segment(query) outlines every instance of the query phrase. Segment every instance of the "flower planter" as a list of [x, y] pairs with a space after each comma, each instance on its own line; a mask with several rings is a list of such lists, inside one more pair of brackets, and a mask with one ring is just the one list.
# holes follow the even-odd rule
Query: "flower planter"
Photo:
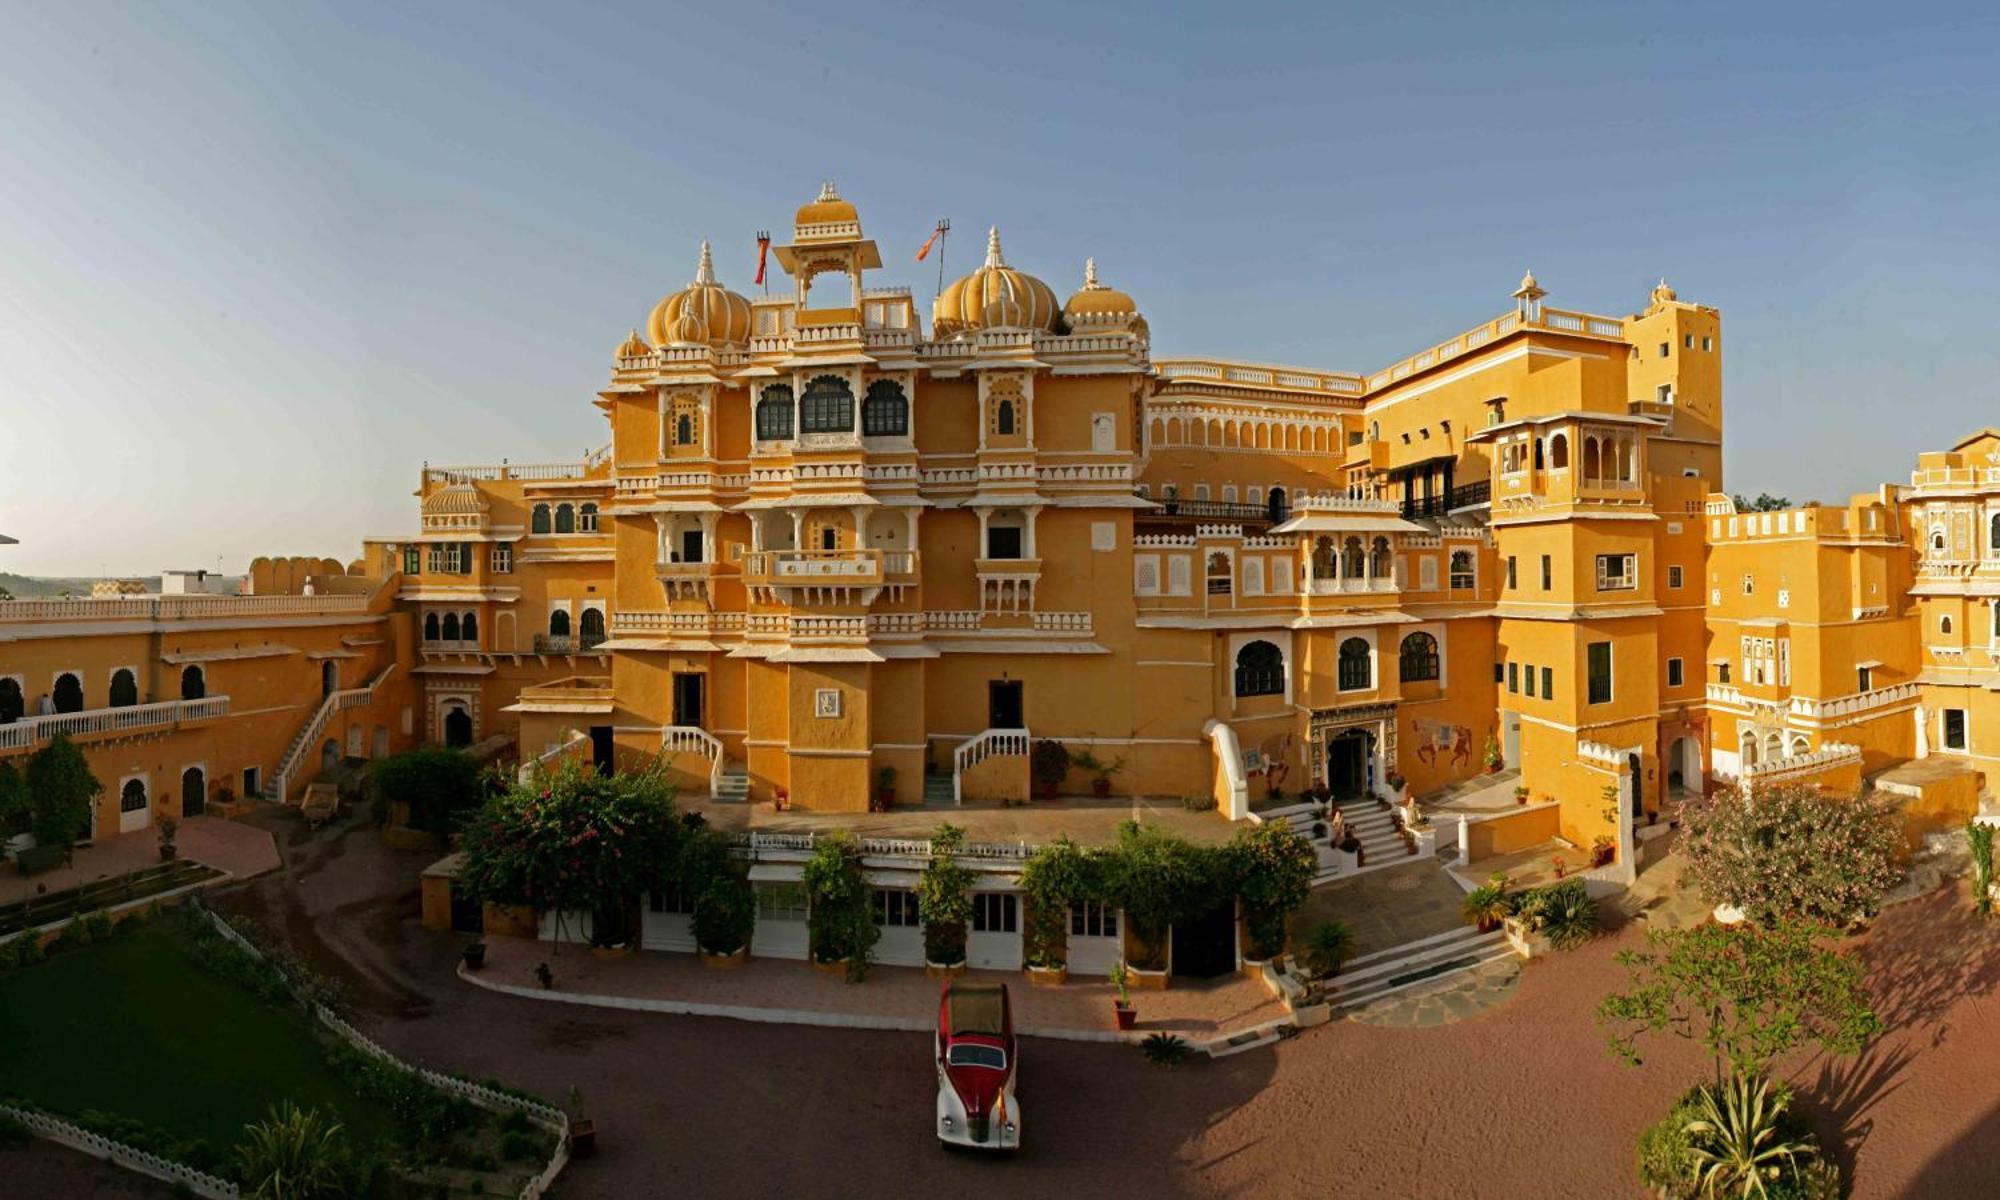
[[702, 949], [698, 949], [698, 957], [704, 967], [716, 969], [733, 969], [746, 960], [748, 955], [748, 946], [744, 945], [731, 952], [718, 954]]
[[1253, 979], [1261, 978], [1265, 968], [1271, 964], [1273, 960], [1245, 957], [1240, 960], [1239, 972], [1244, 976]]
[[1110, 779], [1106, 778], [1097, 778], [1092, 781], [1091, 788], [1092, 796], [1099, 799], [1108, 798], [1111, 793]]
[[1119, 1003], [1114, 1001], [1114, 1014], [1117, 1028], [1121, 1031], [1129, 1031], [1133, 1029], [1136, 1021], [1136, 1007]]
[[570, 1152], [573, 1157], [590, 1157], [595, 1151], [595, 1138], [594, 1119], [572, 1119], [569, 1132]]
[[887, 812], [894, 806], [896, 793], [893, 788], [877, 789], [875, 796], [876, 811]]
[[1539, 931], [1531, 930], [1521, 921], [1509, 919], [1504, 922], [1508, 943], [1521, 958], [1528, 959], [1549, 954], [1553, 948], [1547, 936]]
[[486, 948], [483, 942], [473, 942], [462, 949], [462, 959], [466, 967], [471, 970], [480, 970], [483, 966]]
[[1053, 966], [1027, 966], [1025, 970], [1030, 985], [1047, 987], [1065, 985], [1067, 978], [1066, 964]]
[[1170, 973], [1167, 969], [1151, 970], [1129, 966], [1129, 986], [1139, 988], [1155, 990], [1165, 990], [1169, 985]]
[[625, 945], [608, 947], [592, 946], [590, 950], [593, 957], [604, 960], [613, 960], [620, 959], [630, 956], [633, 952], [633, 947], [630, 943]]
[[826, 974], [845, 975], [848, 968], [848, 959], [844, 957], [829, 961], [821, 961], [817, 957], [813, 957], [808, 960], [812, 969]]
[[947, 979], [963, 975], [967, 969], [967, 963], [962, 960], [955, 963], [945, 964], [932, 962], [927, 959], [925, 963], [926, 974], [932, 978], [939, 979]]

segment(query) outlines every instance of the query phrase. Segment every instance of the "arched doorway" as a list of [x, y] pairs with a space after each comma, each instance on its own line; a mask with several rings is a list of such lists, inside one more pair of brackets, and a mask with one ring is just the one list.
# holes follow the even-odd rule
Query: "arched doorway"
[[388, 757], [390, 752], [390, 735], [386, 726], [378, 725], [373, 729], [371, 752], [371, 757], [377, 759]]
[[1269, 521], [1274, 524], [1283, 522], [1286, 518], [1288, 510], [1287, 494], [1284, 488], [1274, 486], [1268, 494], [1267, 505], [1267, 516]]
[[1326, 745], [1326, 785], [1333, 793], [1336, 799], [1361, 797], [1369, 794], [1371, 783], [1374, 735], [1363, 728], [1356, 727], [1340, 731], [1329, 738]]
[[12, 677], [0, 677], [0, 724], [9, 724], [20, 719], [25, 714], [25, 699], [19, 681]]
[[128, 832], [145, 827], [150, 820], [148, 795], [145, 781], [139, 777], [125, 780], [120, 792], [120, 832]]
[[1630, 813], [1635, 820], [1643, 815], [1644, 790], [1643, 785], [1643, 767], [1641, 757], [1636, 753], [1627, 755], [1627, 766], [1630, 777]]
[[53, 691], [52, 699], [56, 713], [71, 713], [81, 711], [84, 706], [82, 685], [78, 676], [73, 673], [65, 672], [57, 678]]
[[604, 642], [606, 634], [604, 612], [597, 608], [587, 608], [581, 614], [579, 624], [581, 648], [589, 650]]
[[1676, 805], [1687, 797], [1701, 795], [1705, 789], [1700, 744], [1694, 737], [1684, 735], [1675, 739], [1669, 746], [1666, 757], [1667, 779], [1667, 801]]
[[320, 754], [320, 768], [322, 772], [329, 772], [339, 765], [340, 759], [339, 743], [333, 739], [328, 739], [323, 742]]
[[472, 744], [473, 724], [469, 711], [461, 705], [454, 705], [447, 709], [443, 720], [444, 740], [447, 747], [464, 747]]
[[205, 809], [206, 788], [205, 775], [201, 767], [187, 767], [181, 778], [181, 791], [182, 813], [183, 818], [201, 815]]
[[122, 707], [135, 706], [138, 702], [138, 691], [134, 674], [130, 669], [121, 668], [113, 673], [110, 685], [108, 703], [110, 707]]
[[180, 696], [182, 700], [197, 700], [205, 697], [205, 680], [202, 668], [198, 665], [189, 665], [182, 670], [180, 686]]

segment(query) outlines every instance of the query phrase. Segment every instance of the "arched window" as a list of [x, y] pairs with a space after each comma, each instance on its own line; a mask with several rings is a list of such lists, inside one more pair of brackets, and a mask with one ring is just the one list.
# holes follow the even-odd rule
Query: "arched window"
[[862, 416], [863, 434], [870, 436], [907, 436], [909, 411], [907, 399], [900, 383], [892, 380], [878, 379], [870, 384], [863, 405]]
[[468, 612], [463, 615], [460, 627], [460, 637], [462, 641], [475, 642], [478, 638], [478, 633], [476, 613]]
[[109, 707], [123, 707], [137, 705], [138, 697], [135, 676], [130, 669], [121, 668], [112, 675], [109, 692]]
[[1377, 536], [1374, 540], [1371, 555], [1371, 572], [1375, 577], [1385, 579], [1393, 576], [1393, 556], [1386, 538]]
[[995, 414], [995, 433], [1001, 435], [1011, 435], [1015, 433], [1015, 411], [1012, 401], [1004, 399], [998, 403]]
[[602, 610], [595, 608], [587, 608], [580, 614], [579, 631], [585, 648], [589, 648], [601, 642], [605, 636], [605, 619]]
[[794, 400], [792, 387], [776, 383], [763, 389], [756, 410], [756, 437], [761, 440], [792, 439], [794, 424]]
[[556, 609], [550, 613], [548, 631], [550, 636], [557, 637], [565, 637], [570, 634], [571, 626], [570, 613], [564, 609]]
[[537, 504], [532, 508], [531, 519], [531, 533], [538, 534], [547, 534], [551, 532], [550, 507], [546, 504]]
[[1314, 545], [1312, 556], [1313, 574], [1316, 579], [1331, 579], [1337, 575], [1337, 555], [1331, 538], [1321, 534]]
[[1337, 680], [1339, 689], [1343, 691], [1364, 690], [1372, 687], [1372, 676], [1369, 646], [1365, 639], [1352, 636], [1341, 643], [1338, 653]]
[[1758, 740], [1754, 731], [1744, 731], [1740, 739], [1740, 753], [1741, 765], [1746, 767], [1756, 765], [1758, 761]]
[[53, 703], [57, 713], [68, 713], [81, 711], [84, 706], [83, 690], [80, 679], [76, 674], [66, 672], [56, 679], [53, 691]]
[[1600, 465], [1599, 442], [1593, 437], [1587, 437], [1584, 442], [1582, 462], [1582, 475], [1585, 480], [1594, 480], [1600, 478]]
[[11, 677], [0, 677], [0, 724], [8, 724], [18, 720], [25, 714], [25, 698], [19, 682]]
[[180, 695], [182, 700], [193, 700], [205, 698], [205, 679], [202, 669], [199, 665], [188, 665], [182, 672], [180, 684]]
[[454, 613], [445, 613], [442, 619], [441, 634], [442, 641], [455, 642], [460, 640], [458, 615]]
[[120, 813], [128, 813], [146, 810], [148, 804], [146, 788], [143, 780], [135, 778], [127, 781], [122, 786], [120, 796]]
[[435, 612], [430, 612], [425, 615], [423, 637], [425, 641], [433, 642], [439, 640], [440, 630], [439, 615]]
[[1789, 753], [1793, 756], [1800, 756], [1810, 753], [1809, 739], [1803, 734], [1794, 734], [1790, 742]]
[[1288, 512], [1288, 497], [1284, 488], [1274, 486], [1269, 491], [1267, 501], [1267, 518], [1274, 524], [1284, 521]]
[[1284, 690], [1284, 664], [1280, 648], [1270, 641], [1258, 640], [1244, 644], [1236, 657], [1235, 680], [1235, 694], [1238, 698], [1266, 695], [1282, 695]]
[[693, 415], [686, 413], [681, 413], [675, 419], [675, 435], [674, 440], [676, 445], [689, 446], [695, 443]]
[[846, 380], [838, 376], [826, 375], [813, 378], [807, 386], [800, 404], [800, 428], [802, 433], [851, 432], [854, 426], [854, 403], [852, 391]]
[[1533, 466], [1536, 471], [1542, 471], [1545, 466], [1545, 440], [1539, 437], [1534, 440], [1533, 459]]
[[1399, 674], [1402, 682], [1438, 680], [1440, 673], [1440, 662], [1437, 642], [1432, 635], [1422, 632], [1413, 632], [1402, 640], [1399, 655]]
[[1351, 536], [1345, 540], [1343, 551], [1343, 577], [1351, 579], [1362, 578], [1365, 573], [1366, 561], [1361, 542], [1359, 538]]
[[566, 502], [557, 506], [555, 511], [554, 532], [558, 534], [568, 534], [575, 532], [575, 514], [573, 506]]
[[1784, 757], [1784, 750], [1782, 738], [1777, 732], [1771, 732], [1764, 738], [1763, 751], [1764, 758], [1768, 761], [1774, 761]]
[[1953, 626], [1951, 617], [1947, 614], [1940, 617], [1939, 622], [1939, 633], [1948, 635], [1952, 632]]
[[1474, 588], [1476, 581], [1473, 556], [1470, 551], [1458, 550], [1451, 553], [1449, 561], [1448, 584], [1451, 589], [1460, 590]]
[[1379, 421], [1370, 422], [1368, 436], [1370, 441], [1379, 442], [1381, 439], [1381, 427]]
[[584, 502], [579, 509], [579, 525], [582, 532], [598, 532], [598, 518], [599, 512], [597, 504], [593, 502]]
[[1990, 520], [1989, 531], [1989, 546], [1995, 553], [2000, 553], [2000, 513], [1996, 513]]
[[1565, 434], [1557, 432], [1549, 441], [1549, 466], [1551, 470], [1562, 470], [1567, 468], [1569, 464], [1568, 442]]

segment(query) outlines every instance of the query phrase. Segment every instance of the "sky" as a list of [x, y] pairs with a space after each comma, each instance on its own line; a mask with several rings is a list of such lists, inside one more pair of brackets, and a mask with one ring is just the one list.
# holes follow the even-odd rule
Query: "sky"
[[758, 228], [788, 234], [792, 211], [832, 177], [889, 264], [871, 278], [931, 293], [936, 273], [911, 257], [938, 217], [953, 220], [947, 270], [974, 266], [987, 224], [1001, 226], [1009, 261], [1068, 294], [1087, 256], [1149, 316], [1156, 356], [1203, 355], [1370, 372], [1501, 312], [1529, 266], [1558, 307], [1636, 312], [1656, 278], [1723, 312], [1727, 488], [1826, 501], [1906, 478], [1915, 456], [2000, 419], [2000, 17], [1989, 7], [1794, 4], [1387, 5], [934, 4], [460, 5], [0, 4], [0, 534], [0, 569], [42, 575], [244, 566], [254, 554], [357, 556], [361, 537], [411, 533], [421, 464], [570, 461], [607, 440], [593, 399], [623, 333], [693, 275], [700, 239], [712, 238], [721, 281], [748, 294]]

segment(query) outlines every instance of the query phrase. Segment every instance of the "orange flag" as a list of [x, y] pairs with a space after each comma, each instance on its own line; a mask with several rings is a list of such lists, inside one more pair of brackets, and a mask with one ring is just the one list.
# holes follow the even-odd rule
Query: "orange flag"
[[941, 222], [916, 254], [916, 261], [923, 261], [947, 228], [945, 223]]
[[758, 285], [764, 284], [766, 277], [766, 263], [771, 240], [768, 232], [759, 232], [756, 239], [758, 248], [758, 257], [754, 283]]

